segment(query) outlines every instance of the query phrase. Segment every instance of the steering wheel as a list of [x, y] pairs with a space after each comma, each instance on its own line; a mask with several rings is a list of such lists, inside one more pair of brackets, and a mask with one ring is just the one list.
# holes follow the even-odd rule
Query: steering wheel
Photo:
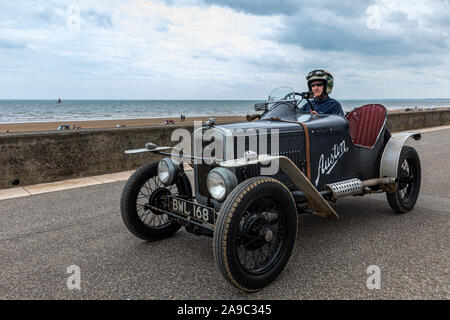
[[[302, 96], [302, 94], [297, 92], [292, 92], [288, 94], [281, 100], [286, 100], [290, 99], [295, 100], [295, 96], [297, 95]], [[293, 98], [290, 98], [291, 97]]]
[[287, 100], [291, 97], [292, 100], [295, 100], [295, 96], [297, 96], [297, 95], [301, 97], [301, 99], [299, 103], [304, 99], [306, 99], [308, 104], [309, 104], [311, 112], [312, 111], [316, 111], [309, 99], [311, 97], [311, 93], [309, 92], [297, 93], [299, 92], [291, 92], [284, 97], [283, 100]]

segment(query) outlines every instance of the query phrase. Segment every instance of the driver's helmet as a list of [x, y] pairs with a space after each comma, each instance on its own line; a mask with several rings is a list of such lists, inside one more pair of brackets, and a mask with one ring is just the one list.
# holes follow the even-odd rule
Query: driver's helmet
[[311, 84], [312, 82], [321, 80], [321, 81], [325, 82], [326, 86], [326, 93], [329, 94], [331, 93], [333, 88], [334, 80], [333, 76], [328, 71], [321, 69], [310, 71], [306, 78], [308, 87], [311, 92]]

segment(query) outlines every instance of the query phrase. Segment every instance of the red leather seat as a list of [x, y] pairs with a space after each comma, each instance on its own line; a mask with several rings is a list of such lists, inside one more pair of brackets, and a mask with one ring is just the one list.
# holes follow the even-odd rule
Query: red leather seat
[[370, 148], [373, 147], [381, 130], [385, 122], [387, 114], [386, 108], [379, 104], [367, 104], [353, 110], [346, 115], [349, 125], [351, 138], [354, 144]]

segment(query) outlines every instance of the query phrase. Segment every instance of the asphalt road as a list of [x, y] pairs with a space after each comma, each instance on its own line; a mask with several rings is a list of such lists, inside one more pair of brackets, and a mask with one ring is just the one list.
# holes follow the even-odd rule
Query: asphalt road
[[[136, 238], [127, 231], [120, 217], [119, 201], [124, 182], [119, 182], [0, 201], [0, 299], [250, 299], [450, 299], [450, 195], [450, 129], [425, 133], [421, 141], [410, 143], [418, 149], [422, 162], [422, 188], [419, 200], [414, 210], [404, 215], [397, 215], [390, 209], [384, 195], [344, 198], [336, 204], [341, 220], [333, 221], [307, 215], [299, 216], [298, 236], [294, 253], [282, 275], [272, 284], [259, 293], [248, 295], [230, 286], [222, 277], [214, 261], [211, 238], [194, 236], [182, 229], [172, 238], [159, 242], [146, 242]], [[377, 265], [381, 272], [381, 288], [371, 290], [366, 287], [367, 267]], [[67, 268], [72, 265], [80, 266], [81, 283], [80, 290], [67, 288]]]

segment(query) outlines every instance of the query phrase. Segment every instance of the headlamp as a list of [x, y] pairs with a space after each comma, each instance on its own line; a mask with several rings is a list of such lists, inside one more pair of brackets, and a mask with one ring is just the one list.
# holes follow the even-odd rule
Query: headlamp
[[208, 190], [212, 198], [213, 198], [219, 201], [223, 201], [228, 195], [237, 185], [237, 179], [234, 173], [225, 168], [219, 167], [210, 171], [207, 178], [207, 184]]
[[157, 169], [158, 175], [159, 180], [165, 185], [169, 185], [173, 184], [177, 175], [179, 169], [170, 158], [165, 158], [160, 161]]

